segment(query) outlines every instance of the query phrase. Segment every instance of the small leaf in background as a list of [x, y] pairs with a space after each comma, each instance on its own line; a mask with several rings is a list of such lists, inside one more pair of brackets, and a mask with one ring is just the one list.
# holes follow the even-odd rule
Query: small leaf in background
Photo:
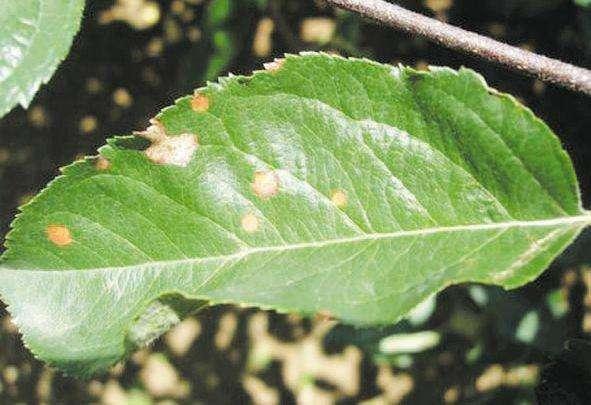
[[489, 303], [487, 291], [484, 287], [477, 285], [473, 285], [475, 286], [470, 286], [468, 290], [470, 296], [475, 303], [482, 307], [486, 306]]
[[431, 349], [439, 344], [441, 338], [439, 333], [432, 331], [425, 331], [409, 334], [400, 334], [389, 336], [381, 340], [379, 344], [380, 351], [385, 354], [400, 354], [419, 353]]
[[511, 97], [489, 89], [480, 76], [469, 70], [438, 68], [425, 72], [366, 61], [311, 53], [288, 57], [249, 77], [235, 76], [220, 79], [163, 111], [146, 131], [109, 140], [97, 156], [76, 162], [28, 205], [13, 224], [0, 265], [0, 292], [31, 350], [42, 359], [74, 375], [90, 375], [102, 371], [204, 303], [234, 303], [311, 315], [322, 313], [354, 325], [385, 325], [397, 322], [428, 297], [450, 285], [472, 281], [515, 288], [535, 279], [591, 220], [582, 208], [576, 178], [569, 158], [549, 128]]
[[530, 311], [522, 318], [517, 327], [515, 336], [517, 340], [526, 343], [531, 343], [535, 338], [539, 330], [540, 321], [538, 313], [534, 311]]
[[433, 313], [436, 307], [437, 297], [436, 295], [432, 295], [409, 312], [408, 320], [411, 325], [416, 326], [420, 325], [426, 322], [430, 317]]
[[0, 0], [0, 29], [0, 117], [10, 111], [15, 105], [19, 104], [26, 108], [41, 85], [49, 80], [59, 64], [65, 57], [78, 30], [85, 0]]
[[550, 311], [555, 318], [560, 318], [567, 313], [569, 308], [568, 304], [568, 300], [563, 290], [557, 289], [547, 294], [546, 299], [546, 303]]

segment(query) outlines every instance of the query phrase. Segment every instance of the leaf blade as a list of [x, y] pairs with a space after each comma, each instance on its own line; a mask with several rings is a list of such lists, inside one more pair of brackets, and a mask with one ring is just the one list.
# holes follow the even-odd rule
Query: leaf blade
[[[426, 297], [452, 283], [474, 281], [516, 287], [536, 277], [591, 220], [581, 207], [574, 171], [558, 140], [544, 124], [509, 98], [493, 94], [475, 74], [438, 70], [427, 74], [404, 69], [394, 72], [387, 65], [315, 55], [289, 58], [277, 71], [226, 79], [199, 92], [207, 101], [205, 111], [193, 111], [190, 97], [165, 110], [159, 117], [170, 139], [186, 139], [186, 134], [198, 134], [200, 143], [188, 164], [154, 164], [145, 152], [146, 142], [136, 138], [114, 139], [99, 151], [107, 167], [90, 158], [69, 167], [19, 215], [7, 240], [8, 249], [0, 265], [0, 292], [9, 304], [30, 348], [39, 356], [69, 372], [86, 375], [102, 370], [129, 350], [125, 338], [150, 305], [169, 293], [213, 303], [229, 302], [308, 314], [327, 310], [346, 323], [383, 324], [397, 321]], [[485, 97], [459, 112], [451, 101], [426, 100], [421, 108], [416, 101], [427, 76], [429, 90], [443, 82], [447, 91], [462, 91], [457, 97]], [[67, 229], [66, 245], [58, 248], [45, 231], [49, 223]], [[546, 172], [540, 173], [527, 148], [542, 149]], [[378, 76], [361, 86], [362, 76], [350, 77], [360, 68], [365, 76]], [[317, 90], [306, 87], [314, 70]], [[162, 135], [157, 126], [149, 135], [156, 140]], [[23, 279], [30, 290], [23, 294]], [[54, 323], [64, 327], [48, 331]]]
[[0, 116], [6, 114], [17, 104], [27, 107], [40, 86], [51, 78], [58, 65], [65, 57], [79, 28], [84, 2], [83, 0], [25, 0], [16, 2], [8, 0], [0, 2], [3, 12], [0, 16], [0, 70], [0, 93], [2, 97], [0, 103]]

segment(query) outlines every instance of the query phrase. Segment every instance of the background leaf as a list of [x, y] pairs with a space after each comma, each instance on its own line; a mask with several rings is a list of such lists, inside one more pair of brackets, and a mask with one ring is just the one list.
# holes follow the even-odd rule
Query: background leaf
[[0, 0], [0, 7], [2, 11], [0, 18], [0, 116], [4, 115], [17, 104], [27, 107], [40, 86], [51, 78], [58, 65], [65, 57], [72, 43], [73, 38], [78, 30], [85, 0]]
[[427, 297], [450, 284], [473, 281], [517, 287], [535, 278], [590, 220], [581, 208], [577, 184], [569, 159], [548, 127], [512, 99], [488, 89], [481, 77], [468, 70], [434, 69], [430, 72], [309, 53], [267, 66], [270, 71], [222, 79], [161, 113], [160, 122], [144, 134], [154, 145], [138, 137], [116, 138], [100, 150], [101, 158], [90, 158], [66, 168], [63, 175], [24, 209], [10, 233], [0, 272], [0, 290], [31, 349], [41, 358], [71, 373], [87, 375], [104, 369], [135, 347], [155, 337], [145, 329], [161, 332], [176, 316], [208, 303], [230, 302], [309, 314], [325, 311], [347, 323], [365, 325], [394, 323]]

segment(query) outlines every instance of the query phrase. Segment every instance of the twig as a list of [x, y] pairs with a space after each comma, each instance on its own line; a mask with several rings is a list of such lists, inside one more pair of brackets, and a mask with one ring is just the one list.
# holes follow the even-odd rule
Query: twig
[[446, 47], [462, 51], [505, 66], [511, 69], [532, 75], [543, 81], [550, 82], [591, 96], [591, 70], [582, 68], [496, 41], [492, 39], [439, 21], [382, 0], [325, 0], [330, 4], [355, 12], [389, 26], [414, 34], [422, 36]]

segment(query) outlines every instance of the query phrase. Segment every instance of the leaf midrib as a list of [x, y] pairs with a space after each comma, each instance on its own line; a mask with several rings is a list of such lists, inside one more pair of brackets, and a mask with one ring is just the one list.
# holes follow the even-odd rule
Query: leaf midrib
[[216, 256], [192, 258], [178, 260], [152, 261], [127, 266], [92, 268], [88, 269], [46, 270], [39, 269], [31, 270], [3, 267], [0, 262], [0, 270], [11, 271], [20, 271], [50, 273], [85, 272], [83, 273], [133, 269], [135, 270], [147, 267], [164, 266], [171, 266], [187, 264], [195, 264], [207, 262], [241, 260], [251, 255], [261, 253], [284, 252], [310, 248], [317, 248], [357, 242], [392, 239], [413, 236], [422, 236], [443, 233], [466, 232], [473, 232], [498, 229], [548, 227], [559, 226], [578, 226], [591, 225], [591, 212], [587, 212], [583, 215], [560, 217], [548, 219], [525, 221], [512, 221], [478, 224], [459, 225], [407, 230], [385, 233], [368, 233], [357, 236], [281, 245], [246, 248], [230, 254]]

